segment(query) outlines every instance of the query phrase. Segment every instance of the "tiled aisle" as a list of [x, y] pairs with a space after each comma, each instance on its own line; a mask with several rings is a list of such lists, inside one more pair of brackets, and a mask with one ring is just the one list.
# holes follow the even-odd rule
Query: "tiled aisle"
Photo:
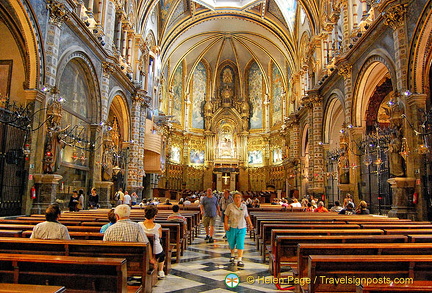
[[[193, 244], [188, 246], [187, 250], [182, 257], [180, 263], [172, 265], [172, 269], [169, 275], [163, 280], [158, 281], [157, 285], [153, 288], [153, 292], [159, 293], [168, 292], [248, 292], [283, 292], [276, 290], [275, 286], [271, 284], [259, 284], [256, 282], [253, 284], [248, 284], [246, 280], [247, 276], [260, 277], [269, 276], [268, 268], [268, 264], [261, 263], [259, 252], [256, 251], [254, 242], [247, 235], [243, 260], [245, 265], [242, 269], [229, 263], [230, 256], [227, 241], [223, 239], [224, 231], [219, 220], [216, 225], [215, 242], [210, 244], [204, 241], [205, 233], [202, 226], [199, 237], [195, 238]], [[228, 288], [224, 281], [226, 276], [231, 273], [236, 273], [240, 279], [239, 285], [235, 288]]]

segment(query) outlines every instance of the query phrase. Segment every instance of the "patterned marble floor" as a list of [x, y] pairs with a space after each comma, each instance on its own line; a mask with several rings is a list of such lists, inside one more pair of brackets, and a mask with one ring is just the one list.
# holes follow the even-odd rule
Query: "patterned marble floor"
[[[187, 249], [181, 259], [180, 263], [172, 265], [172, 269], [169, 275], [163, 280], [158, 281], [157, 285], [153, 289], [154, 293], [171, 292], [179, 293], [183, 292], [282, 292], [277, 290], [274, 284], [265, 284], [263, 279], [269, 276], [268, 268], [268, 264], [261, 263], [261, 258], [256, 248], [254, 241], [247, 236], [245, 246], [243, 261], [245, 265], [243, 268], [238, 267], [229, 263], [230, 252], [229, 251], [227, 241], [223, 238], [224, 234], [223, 227], [219, 220], [216, 224], [215, 243], [208, 243], [204, 242], [205, 234], [202, 226], [199, 235]], [[232, 273], [236, 274], [238, 279], [233, 275], [227, 276]], [[236, 288], [230, 288], [236, 285]]]

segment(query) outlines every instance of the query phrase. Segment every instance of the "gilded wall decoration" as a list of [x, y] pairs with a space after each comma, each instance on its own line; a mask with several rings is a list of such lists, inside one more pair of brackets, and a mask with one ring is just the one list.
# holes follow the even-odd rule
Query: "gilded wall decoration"
[[207, 74], [205, 66], [200, 62], [196, 68], [194, 72], [193, 79], [193, 85], [192, 89], [193, 93], [192, 110], [192, 128], [203, 129], [204, 127], [204, 120], [202, 112], [203, 106], [205, 99], [207, 79]]
[[182, 107], [183, 85], [183, 68], [182, 64], [179, 64], [179, 65], [176, 69], [174, 74], [172, 83], [173, 99], [172, 113], [180, 122], [182, 119]]
[[283, 88], [282, 77], [278, 67], [274, 64], [272, 66], [272, 94], [271, 98], [272, 102], [272, 125], [274, 125], [282, 120], [282, 100]]
[[263, 126], [263, 110], [262, 100], [263, 84], [262, 73], [256, 62], [250, 67], [248, 78], [248, 87], [249, 99], [252, 105], [252, 115], [250, 119], [250, 129], [261, 129]]

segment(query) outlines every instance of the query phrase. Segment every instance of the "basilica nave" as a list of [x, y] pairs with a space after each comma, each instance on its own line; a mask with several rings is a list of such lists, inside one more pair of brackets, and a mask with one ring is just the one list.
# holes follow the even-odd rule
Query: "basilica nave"
[[[426, 268], [414, 281], [431, 281], [432, 262], [431, 255], [432, 183], [432, 0], [0, 0], [0, 261], [29, 259], [47, 263], [33, 275], [40, 276], [54, 264], [64, 278], [75, 274], [65, 266], [74, 260], [79, 275], [99, 259], [139, 245], [119, 245], [112, 251], [90, 256], [83, 262], [76, 256], [53, 256], [52, 246], [45, 252], [47, 242], [28, 239], [34, 224], [43, 221], [46, 208], [54, 203], [66, 211], [73, 191], [83, 191], [82, 211], [61, 214], [74, 240], [56, 243], [63, 247], [94, 245], [95, 251], [114, 244], [103, 242], [99, 229], [110, 208], [116, 206], [119, 189], [137, 194], [139, 200], [170, 201], [195, 201], [206, 189], [240, 191], [245, 199], [253, 199], [262, 206], [249, 209], [255, 228], [246, 239], [244, 268], [230, 264], [228, 245], [218, 218], [214, 243], [205, 242], [198, 204], [182, 205], [181, 213], [187, 217], [187, 227], [165, 222], [172, 206], [160, 205], [157, 221], [163, 223], [167, 254], [166, 279], [139, 281], [143, 288], [127, 288], [131, 292], [225, 292], [273, 292], [279, 287], [271, 283], [257, 283], [260, 278], [299, 275], [297, 264], [282, 262], [288, 257], [297, 259], [297, 239], [311, 239], [331, 251], [343, 251], [342, 243], [349, 242], [358, 252], [344, 250], [342, 262], [352, 262], [359, 269], [381, 270], [382, 276]], [[343, 202], [350, 194], [356, 206], [365, 201], [372, 215], [335, 216], [331, 213], [320, 215], [287, 206], [294, 199], [313, 198], [329, 208], [337, 201]], [[1, 265], [0, 290], [7, 283], [18, 283], [19, 264]], [[128, 272], [124, 269], [116, 292], [126, 292], [126, 284], [134, 280], [128, 255]], [[97, 282], [87, 282], [84, 277], [83, 287], [79, 281], [69, 283], [77, 290], [96, 292]], [[400, 255], [381, 259], [365, 248], [392, 251], [396, 246]], [[276, 255], [285, 240], [296, 248], [285, 255]], [[91, 188], [99, 195], [98, 209], [90, 209]], [[136, 221], [144, 219], [142, 207], [131, 208]], [[94, 270], [91, 277], [103, 283], [109, 276]], [[40, 256], [6, 256], [7, 252], [26, 253], [30, 251]], [[410, 265], [392, 273], [393, 263]], [[292, 235], [276, 235], [283, 225]], [[259, 222], [281, 220], [279, 224], [267, 223], [268, 229]], [[235, 279], [240, 282], [235, 290], [228, 285]], [[342, 278], [348, 274], [341, 269], [335, 274]], [[81, 258], [92, 250], [81, 248]], [[116, 261], [103, 258], [102, 266]], [[311, 229], [325, 228], [323, 235]], [[144, 279], [151, 275], [142, 269]]]
[[374, 214], [386, 214], [413, 219], [427, 219], [431, 217], [430, 155], [431, 1], [307, 0], [225, 0], [169, 0], [151, 1], [129, 0], [27, 0], [15, 1], [1, 0], [0, 5], [1, 146], [0, 209], [2, 215], [40, 213], [50, 202], [65, 203], [74, 189], [83, 189], [87, 195], [93, 186], [101, 196], [101, 207], [109, 207], [118, 187], [138, 194], [140, 198], [165, 197], [182, 190], [201, 191], [207, 188], [237, 190], [253, 197], [268, 191], [280, 198], [312, 195], [321, 199], [329, 206], [349, 193], [357, 200], [366, 200]]

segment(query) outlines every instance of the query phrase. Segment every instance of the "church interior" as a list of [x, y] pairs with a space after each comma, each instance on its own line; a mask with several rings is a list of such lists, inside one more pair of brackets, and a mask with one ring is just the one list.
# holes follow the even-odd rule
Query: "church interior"
[[[378, 221], [386, 219], [384, 226], [411, 224], [410, 232], [430, 234], [432, 210], [432, 0], [0, 0], [0, 247], [6, 243], [21, 243], [14, 248], [25, 247], [21, 238], [5, 240], [2, 236], [24, 236], [53, 202], [66, 211], [73, 191], [82, 190], [86, 198], [82, 213], [65, 213], [64, 220], [75, 239], [100, 239], [97, 215], [106, 221], [106, 210], [116, 205], [116, 192], [121, 189], [138, 195], [138, 199], [179, 200], [187, 195], [198, 194], [206, 189], [240, 191], [244, 198], [259, 199], [262, 208], [250, 211], [255, 228], [247, 236], [244, 271], [227, 265], [228, 249], [222, 225], [217, 226], [216, 244], [209, 246], [199, 225], [199, 207], [181, 209], [189, 222], [183, 238], [171, 233], [176, 225], [164, 223], [165, 235], [172, 235], [173, 269], [167, 261], [164, 268], [168, 276], [152, 292], [223, 292], [235, 280], [224, 276], [231, 272], [239, 274], [241, 292], [276, 292], [279, 286], [245, 284], [245, 277], [283, 276], [284, 265], [271, 249], [267, 252], [265, 230], [256, 225], [262, 219], [291, 217], [291, 224], [337, 224], [338, 220], [323, 215], [281, 212], [270, 204], [276, 199], [315, 198], [329, 208], [351, 194], [356, 205], [365, 200], [371, 214], [355, 223], [343, 217], [343, 224], [365, 227], [361, 221], [369, 221], [368, 242], [432, 242], [432, 237], [391, 236]], [[391, 265], [380, 263], [379, 255], [358, 259], [350, 255], [357, 263], [369, 261], [389, 273]], [[411, 261], [432, 264], [432, 259], [406, 255], [392, 258], [402, 264]], [[88, 200], [93, 187], [99, 196], [98, 210], [88, 210]], [[361, 238], [357, 237], [325, 234], [336, 243]], [[139, 290], [150, 292], [155, 280], [147, 280]], [[89, 227], [73, 228], [78, 215]], [[119, 282], [118, 292], [126, 292], [125, 274]], [[132, 215], [142, 220], [142, 210], [132, 208]], [[17, 222], [20, 215], [26, 215], [27, 227]], [[309, 256], [309, 261], [320, 265], [320, 259]], [[65, 267], [69, 260], [58, 257]], [[161, 206], [159, 217], [167, 215]], [[419, 246], [418, 251], [432, 253], [428, 250]], [[311, 285], [308, 292], [320, 291]]]
[[67, 201], [73, 189], [97, 189], [104, 207], [109, 206], [118, 187], [136, 193], [142, 198], [163, 197], [182, 190], [201, 191], [207, 188], [238, 190], [249, 196], [274, 195], [280, 198], [302, 197], [310, 195], [320, 198], [329, 206], [349, 193], [357, 200], [366, 200], [373, 213], [401, 215], [406, 218], [427, 219], [432, 218], [431, 154], [430, 150], [431, 122], [430, 100], [431, 72], [431, 1], [313, 0], [171, 0], [149, 1], [127, 0], [29, 0], [15, 1], [1, 0], [0, 89], [1, 104], [0, 211], [2, 215], [40, 212], [50, 203]]

